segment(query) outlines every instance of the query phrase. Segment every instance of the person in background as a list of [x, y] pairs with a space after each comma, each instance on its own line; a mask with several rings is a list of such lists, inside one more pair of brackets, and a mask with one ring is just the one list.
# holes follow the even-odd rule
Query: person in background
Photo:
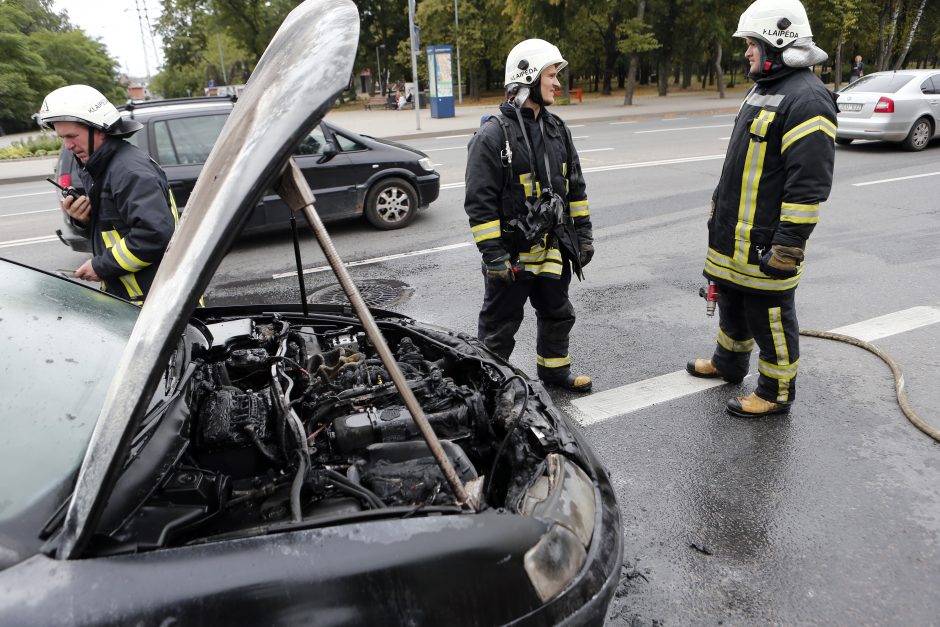
[[857, 55], [854, 60], [851, 70], [850, 79], [850, 83], [855, 81], [864, 76], [864, 64], [861, 55]]

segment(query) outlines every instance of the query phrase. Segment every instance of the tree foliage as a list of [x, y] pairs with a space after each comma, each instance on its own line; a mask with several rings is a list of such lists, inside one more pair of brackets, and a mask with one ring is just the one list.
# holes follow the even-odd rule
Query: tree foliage
[[90, 38], [81, 30], [71, 26], [66, 13], [54, 13], [51, 0], [0, 0], [0, 130], [11, 132], [33, 128], [32, 115], [38, 110], [44, 95], [57, 87], [77, 83], [91, 85], [113, 100], [124, 100], [124, 93], [118, 82], [117, 61], [111, 57], [101, 42]]

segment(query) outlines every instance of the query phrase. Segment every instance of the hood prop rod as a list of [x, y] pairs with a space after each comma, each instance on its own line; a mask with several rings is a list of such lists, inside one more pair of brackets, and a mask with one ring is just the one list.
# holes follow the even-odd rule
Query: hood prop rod
[[298, 278], [301, 300], [303, 316], [309, 316], [307, 297], [304, 274], [303, 272], [296, 215], [295, 210], [290, 210], [290, 223], [292, 232], [294, 252]]
[[447, 456], [391, 352], [374, 319], [336, 250], [328, 233], [314, 208], [314, 197], [301, 171], [291, 157], [275, 186], [275, 190], [293, 211], [302, 211], [330, 265], [384, 365], [449, 485], [460, 506], [471, 511], [477, 511], [477, 504], [470, 497]]

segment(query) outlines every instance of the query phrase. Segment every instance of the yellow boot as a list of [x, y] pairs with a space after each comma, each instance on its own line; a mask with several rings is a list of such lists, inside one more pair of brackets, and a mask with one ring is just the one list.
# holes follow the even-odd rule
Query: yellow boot
[[731, 398], [727, 403], [727, 411], [733, 415], [743, 417], [761, 417], [776, 414], [783, 414], [789, 412], [790, 404], [786, 403], [778, 403], [772, 402], [757, 396], [756, 392], [752, 392], [749, 396]]
[[724, 376], [712, 363], [710, 359], [697, 358], [688, 362], [686, 366], [687, 372], [693, 376], [701, 378], [721, 378], [730, 383], [740, 383], [743, 378], [728, 377]]

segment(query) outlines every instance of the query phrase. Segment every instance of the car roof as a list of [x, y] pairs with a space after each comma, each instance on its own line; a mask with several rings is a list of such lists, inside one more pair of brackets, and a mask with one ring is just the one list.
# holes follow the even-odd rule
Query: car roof
[[234, 107], [235, 99], [231, 97], [202, 97], [198, 98], [186, 98], [144, 101], [137, 102], [132, 101], [118, 107], [124, 116], [136, 119], [146, 118], [169, 114], [185, 112], [200, 113], [216, 111], [223, 112], [229, 111]]

